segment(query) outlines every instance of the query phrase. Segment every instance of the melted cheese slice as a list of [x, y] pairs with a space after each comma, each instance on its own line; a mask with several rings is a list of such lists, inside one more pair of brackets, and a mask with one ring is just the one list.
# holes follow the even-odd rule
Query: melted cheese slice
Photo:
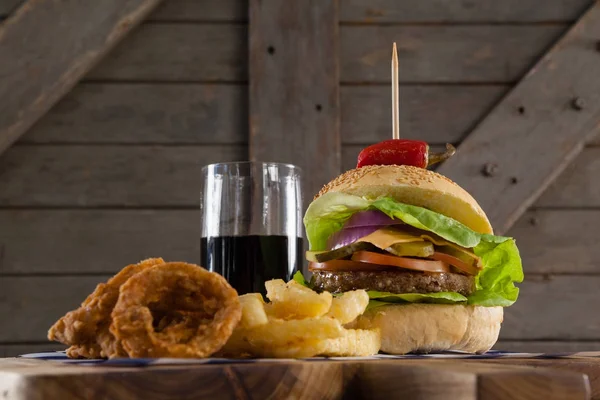
[[426, 240], [419, 236], [403, 231], [387, 227], [378, 230], [356, 241], [357, 242], [365, 242], [370, 243], [379, 248], [384, 250], [395, 244], [401, 243], [422, 242]]
[[464, 254], [469, 258], [474, 260], [477, 268], [481, 268], [481, 260], [471, 251], [455, 244], [447, 241], [436, 235], [428, 232], [426, 233], [421, 233], [421, 231], [413, 233], [400, 229], [392, 227], [385, 227], [374, 232], [356, 241], [359, 242], [366, 242], [372, 244], [380, 249], [385, 250], [395, 244], [427, 241], [432, 243], [437, 246], [449, 246]]

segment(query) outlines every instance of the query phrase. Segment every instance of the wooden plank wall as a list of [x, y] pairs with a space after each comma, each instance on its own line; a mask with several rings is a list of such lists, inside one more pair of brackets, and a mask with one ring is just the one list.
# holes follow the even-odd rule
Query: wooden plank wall
[[[11, 321], [0, 328], [0, 356], [52, 348], [44, 343], [46, 329], [57, 317], [78, 304], [97, 283], [126, 264], [151, 255], [197, 262], [199, 249], [198, 177], [201, 165], [219, 161], [248, 159], [247, 48], [247, 3], [237, 0], [169, 0], [12, 148], [0, 158], [0, 321]], [[361, 147], [390, 136], [389, 57], [391, 41], [398, 40], [401, 64], [401, 120], [403, 136], [424, 139], [436, 145], [449, 142], [457, 144], [523, 73], [589, 4], [590, 0], [547, 0], [542, 8], [536, 0], [457, 2], [442, 0], [403, 2], [391, 0], [340, 0], [340, 42], [342, 169], [351, 168]], [[507, 310], [500, 347], [518, 350], [579, 350], [597, 347], [600, 342], [600, 319], [591, 305], [600, 301], [600, 253], [597, 229], [600, 223], [600, 143], [600, 139], [591, 144], [509, 233], [518, 238], [527, 275], [518, 304]], [[7, 14], [16, 1], [0, 0], [0, 14]]]

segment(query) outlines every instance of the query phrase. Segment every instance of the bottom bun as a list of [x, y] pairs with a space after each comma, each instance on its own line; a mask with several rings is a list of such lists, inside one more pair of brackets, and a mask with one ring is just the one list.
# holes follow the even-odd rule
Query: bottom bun
[[503, 317], [503, 307], [491, 307], [456, 305], [422, 304], [404, 304], [402, 305], [388, 305], [375, 308], [368, 311], [353, 323], [353, 327], [363, 329], [379, 329], [381, 333], [381, 351], [392, 354], [404, 354], [412, 352], [418, 352], [422, 353], [451, 350], [472, 353], [483, 353], [490, 349], [497, 341]]

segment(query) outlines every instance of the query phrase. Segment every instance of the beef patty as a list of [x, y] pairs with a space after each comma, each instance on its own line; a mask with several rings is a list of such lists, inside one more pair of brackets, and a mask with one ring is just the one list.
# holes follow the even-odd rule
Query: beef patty
[[474, 277], [455, 273], [438, 273], [414, 272], [403, 270], [390, 270], [388, 271], [313, 271], [311, 282], [314, 289], [318, 291], [326, 291], [337, 293], [360, 289], [379, 291], [399, 294], [405, 293], [457, 292], [468, 297], [475, 289]]

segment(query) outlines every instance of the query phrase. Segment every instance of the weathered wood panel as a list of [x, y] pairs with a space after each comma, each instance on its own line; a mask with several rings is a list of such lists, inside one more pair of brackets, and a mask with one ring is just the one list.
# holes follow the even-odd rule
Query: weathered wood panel
[[[389, 82], [389, 42], [398, 41], [399, 49], [401, 82], [515, 82], [546, 48], [556, 40], [565, 29], [567, 25], [465, 25], [459, 26], [428, 25], [424, 26], [340, 26], [341, 54], [341, 82]], [[191, 24], [147, 23], [139, 27], [110, 54], [86, 79], [140, 81], [206, 81], [245, 82], [247, 78], [247, 26], [240, 24]]]
[[0, 19], [1, 21], [3, 17], [8, 16], [12, 12], [21, 4], [23, 0], [0, 0]]
[[495, 350], [518, 352], [541, 353], [562, 353], [569, 352], [592, 351], [599, 351], [600, 347], [600, 340], [596, 341], [518, 341], [500, 340], [494, 347]]
[[282, 2], [278, 0], [250, 0], [250, 51], [249, 114], [250, 132], [249, 151], [251, 160], [283, 162], [298, 165], [303, 171], [303, 189], [308, 193], [314, 193], [325, 183], [340, 173], [341, 162], [339, 129], [340, 123], [338, 50], [338, 12], [336, 0], [314, 0], [299, 2]]
[[598, 246], [598, 228], [600, 224], [600, 210], [549, 210], [539, 209], [525, 213], [508, 233], [508, 235], [515, 237], [523, 260], [524, 269], [526, 273], [540, 273], [544, 274], [559, 273], [600, 274], [600, 246]]
[[455, 23], [492, 22], [520, 22], [574, 21], [590, 4], [592, 0], [546, 0], [542, 3], [534, 0], [480, 0], [472, 2], [465, 1], [432, 0], [408, 1], [386, 0], [341, 0], [340, 6], [341, 12], [340, 19], [345, 22], [379, 23], [399, 22], [403, 23], [410, 22], [451, 22]]
[[153, 21], [178, 21], [201, 22], [213, 22], [217, 21], [222, 22], [246, 22], [248, 19], [248, 0], [167, 0], [162, 4], [149, 16], [148, 20]]
[[[591, 147], [585, 149], [559, 176], [549, 187], [538, 200], [535, 205], [539, 207], [600, 207], [600, 147]], [[593, 229], [588, 232], [598, 233], [596, 229]]]
[[[423, 0], [410, 2], [393, 0], [340, 0], [340, 22], [345, 23], [434, 23], [438, 22], [451, 23], [500, 23], [515, 22], [519, 23], [536, 22], [573, 22], [592, 0], [545, 0], [542, 5], [536, 0], [481, 0], [474, 2], [439, 0]], [[163, 21], [247, 21], [248, 0], [168, 0], [150, 16], [150, 20]]]
[[[248, 139], [248, 110], [247, 87], [243, 85], [197, 84], [171, 84], [83, 83], [78, 85], [21, 138], [21, 143], [144, 143], [192, 144], [213, 143], [246, 143]], [[401, 88], [401, 118], [404, 135], [434, 143], [458, 143], [486, 111], [508, 90], [508, 86], [500, 85], [474, 86], [420, 86], [408, 85]], [[389, 86], [343, 86], [341, 90], [341, 139], [343, 143], [358, 144], [369, 144], [389, 138], [391, 130]]]
[[[600, 339], [600, 317], [592, 305], [600, 302], [600, 293], [597, 289], [600, 284], [600, 277], [558, 276], [549, 281], [539, 281], [527, 280], [522, 286], [521, 297], [515, 305], [505, 310], [505, 320], [501, 334], [502, 339], [596, 340]], [[93, 289], [98, 282], [106, 280], [108, 277], [3, 277], [0, 281], [0, 319], [7, 320], [10, 315], [11, 324], [3, 327], [0, 331], [0, 341], [8, 342], [21, 341], [43, 341], [48, 327], [59, 317], [69, 310], [77, 306]], [[540, 312], [540, 310], [552, 310], [552, 312]]]
[[[149, 257], [162, 257], [167, 260], [180, 261], [199, 262], [200, 214], [199, 210], [0, 210], [0, 274], [67, 274], [116, 273], [124, 266]], [[192, 190], [194, 197], [199, 197], [197, 191]]]
[[54, 322], [67, 312], [77, 307], [84, 300], [87, 295], [93, 291], [97, 284], [107, 280], [108, 276], [103, 277], [92, 276], [88, 277], [66, 277], [44, 278], [29, 277], [19, 278], [1, 277], [0, 282], [0, 320], [11, 322], [3, 325], [0, 334], [0, 342], [40, 342], [46, 340], [47, 331]]
[[397, 41], [400, 63], [399, 82], [513, 82], [520, 78], [538, 58], [564, 31], [567, 26], [557, 25], [522, 26], [518, 25], [502, 26], [495, 25], [479, 26], [432, 26], [341, 26], [341, 82], [390, 82], [390, 57], [389, 44]]
[[0, 344], [0, 358], [5, 357], [14, 357], [25, 354], [41, 352], [54, 351], [58, 351], [63, 350], [67, 347], [58, 343], [49, 343], [31, 344]]
[[157, 84], [122, 84], [84, 83], [78, 85], [54, 107], [21, 139], [21, 143], [156, 143], [183, 144], [247, 143], [248, 139], [247, 121], [248, 117], [247, 88], [239, 85]]
[[60, 3], [47, 0], [31, 1], [23, 6], [6, 22], [0, 26], [0, 78], [2, 82], [0, 88], [0, 110], [0, 153], [10, 146], [78, 82], [84, 74], [88, 71], [155, 7], [161, 0], [148, 0], [108, 1], [85, 3], [80, 2]]
[[86, 78], [94, 80], [160, 81], [247, 81], [247, 25], [215, 24], [143, 24], [118, 46]]
[[600, 315], [594, 305], [600, 303], [600, 293], [598, 289], [600, 282], [600, 276], [569, 276], [565, 275], [544, 277], [529, 275], [520, 287], [520, 297], [514, 306], [505, 309], [504, 322], [500, 335], [501, 339], [585, 340], [598, 340], [600, 336]]
[[[600, 1], [596, 3], [543, 58], [528, 74], [477, 127], [460, 145], [457, 155], [441, 165], [439, 171], [455, 180], [474, 196], [487, 211], [492, 224], [500, 234], [506, 231], [544, 191], [568, 164], [597, 133], [600, 121], [600, 61], [595, 45], [600, 33]], [[486, 165], [494, 165], [496, 170], [494, 174], [481, 173]]]
[[[413, 138], [433, 143], [458, 143], [507, 91], [509, 87], [505, 85], [466, 86], [462, 85], [442, 86], [428, 86], [410, 85], [400, 87], [400, 118], [402, 137]], [[370, 144], [383, 140], [392, 139], [390, 86], [341, 86], [341, 135], [343, 144]]]
[[89, 207], [97, 206], [134, 207], [168, 206], [195, 207], [199, 205], [199, 182], [201, 166], [216, 162], [248, 160], [247, 148], [243, 146], [175, 146], [170, 147], [146, 146], [15, 146], [0, 158], [0, 206], [20, 205], [25, 206], [66, 206]]
[[[194, 207], [198, 205], [197, 193], [189, 189], [198, 187], [199, 172], [202, 165], [217, 162], [247, 160], [248, 156], [245, 145], [186, 146], [138, 146], [20, 145], [12, 148], [0, 158], [0, 206], [74, 206], [183, 207]], [[558, 190], [538, 205], [569, 207], [585, 206], [600, 207], [600, 189], [594, 177], [600, 175], [600, 163], [591, 161], [600, 159], [600, 148], [591, 147], [584, 150], [579, 160], [574, 163], [575, 170], [557, 181], [557, 185], [567, 186], [571, 176], [583, 176], [569, 186], [571, 196], [564, 195]], [[357, 155], [364, 145], [343, 145], [342, 170], [355, 168]]]

